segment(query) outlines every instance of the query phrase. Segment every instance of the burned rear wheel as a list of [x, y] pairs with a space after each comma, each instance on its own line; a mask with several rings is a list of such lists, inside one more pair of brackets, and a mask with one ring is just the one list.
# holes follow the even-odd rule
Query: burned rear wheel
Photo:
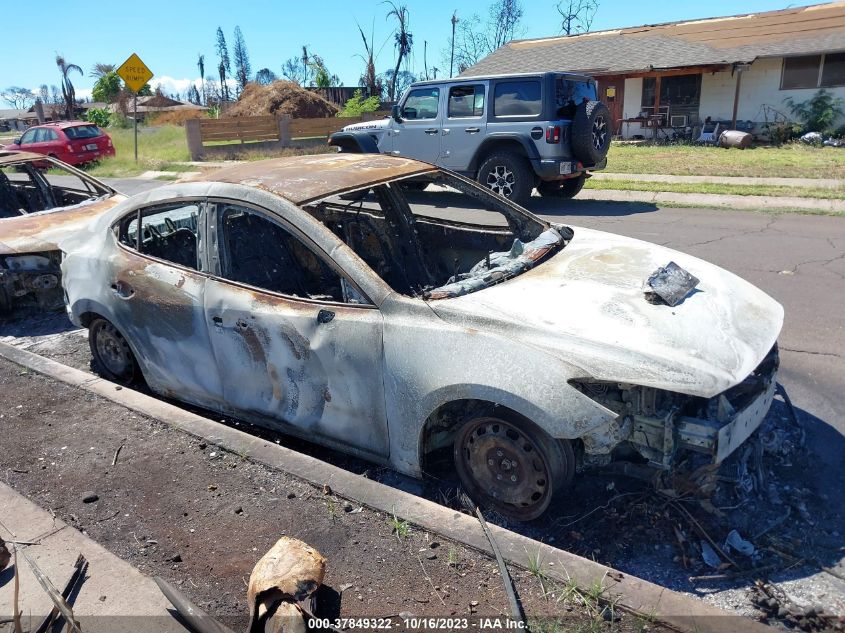
[[574, 473], [574, 454], [569, 443], [555, 440], [527, 421], [512, 421], [494, 417], [481, 417], [467, 421], [459, 430], [454, 441], [454, 460], [458, 476], [469, 495], [477, 502], [515, 520], [526, 521], [539, 517], [549, 506], [554, 496], [570, 484]]
[[138, 366], [134, 356], [126, 340], [110, 322], [102, 318], [96, 318], [89, 324], [89, 345], [93, 358], [95, 371], [107, 379], [124, 384], [128, 384], [134, 381], [139, 374]]

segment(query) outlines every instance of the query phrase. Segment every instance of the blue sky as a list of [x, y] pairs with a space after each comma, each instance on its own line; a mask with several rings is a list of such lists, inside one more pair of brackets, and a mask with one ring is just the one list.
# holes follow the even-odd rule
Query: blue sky
[[[213, 74], [217, 64], [214, 45], [216, 28], [221, 25], [231, 48], [232, 32], [237, 24], [243, 31], [254, 72], [266, 66], [278, 74], [285, 59], [297, 55], [304, 44], [323, 57], [330, 71], [338, 75], [345, 85], [356, 84], [362, 70], [363, 46], [354, 25], [357, 20], [368, 34], [374, 31], [377, 51], [382, 48], [376, 62], [378, 72], [392, 67], [395, 59], [391, 36], [393, 23], [384, 19], [389, 6], [374, 0], [332, 0], [287, 2], [282, 0], [151, 0], [108, 7], [100, 0], [76, 0], [71, 3], [48, 0], [41, 2], [42, 15], [52, 14], [55, 19], [38, 20], [38, 45], [11, 60], [8, 46], [0, 67], [0, 89], [13, 85], [34, 88], [43, 83], [59, 84], [59, 74], [54, 62], [55, 52], [63, 53], [69, 62], [80, 65], [85, 71], [85, 77], [72, 76], [79, 95], [87, 96], [94, 81], [87, 75], [95, 62], [121, 63], [133, 52], [138, 52], [168, 92], [187, 90], [188, 82], [198, 78], [196, 63], [198, 53], [206, 55], [206, 74]], [[783, 0], [688, 0], [684, 2], [633, 2], [629, 0], [601, 0], [592, 30], [785, 8], [790, 5]], [[428, 66], [444, 67], [442, 51], [446, 48], [452, 12], [457, 8], [459, 19], [471, 19], [474, 13], [485, 17], [490, 0], [397, 0], [408, 5], [414, 48], [411, 71], [422, 72], [424, 40], [428, 42]], [[543, 37], [560, 33], [555, 0], [523, 0], [524, 12], [521, 37]]]

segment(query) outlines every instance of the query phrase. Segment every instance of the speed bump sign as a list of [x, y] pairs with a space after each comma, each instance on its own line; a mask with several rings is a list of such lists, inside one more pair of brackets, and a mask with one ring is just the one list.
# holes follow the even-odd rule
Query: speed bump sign
[[117, 73], [124, 81], [127, 87], [137, 94], [149, 80], [154, 76], [152, 72], [134, 52], [118, 69]]

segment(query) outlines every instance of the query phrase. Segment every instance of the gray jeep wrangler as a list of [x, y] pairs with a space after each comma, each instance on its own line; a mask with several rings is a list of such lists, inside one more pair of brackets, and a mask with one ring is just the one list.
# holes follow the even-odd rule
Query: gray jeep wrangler
[[535, 186], [542, 196], [571, 198], [581, 190], [590, 170], [604, 169], [611, 136], [611, 124], [609, 110], [597, 97], [595, 80], [585, 75], [548, 72], [544, 73], [459, 78], [418, 82], [409, 87], [387, 118], [348, 125], [330, 137], [329, 143], [339, 147], [340, 151], [379, 152], [419, 159], [466, 175], [519, 204], [525, 204]]

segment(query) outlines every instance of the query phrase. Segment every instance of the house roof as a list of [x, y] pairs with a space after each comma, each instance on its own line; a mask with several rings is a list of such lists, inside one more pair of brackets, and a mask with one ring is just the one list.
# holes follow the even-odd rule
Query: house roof
[[775, 57], [845, 50], [845, 1], [783, 10], [616, 29], [575, 35], [513, 41], [501, 47], [462, 73], [463, 76], [559, 70], [584, 72], [596, 75], [616, 74], [693, 66], [746, 63], [760, 57]]

